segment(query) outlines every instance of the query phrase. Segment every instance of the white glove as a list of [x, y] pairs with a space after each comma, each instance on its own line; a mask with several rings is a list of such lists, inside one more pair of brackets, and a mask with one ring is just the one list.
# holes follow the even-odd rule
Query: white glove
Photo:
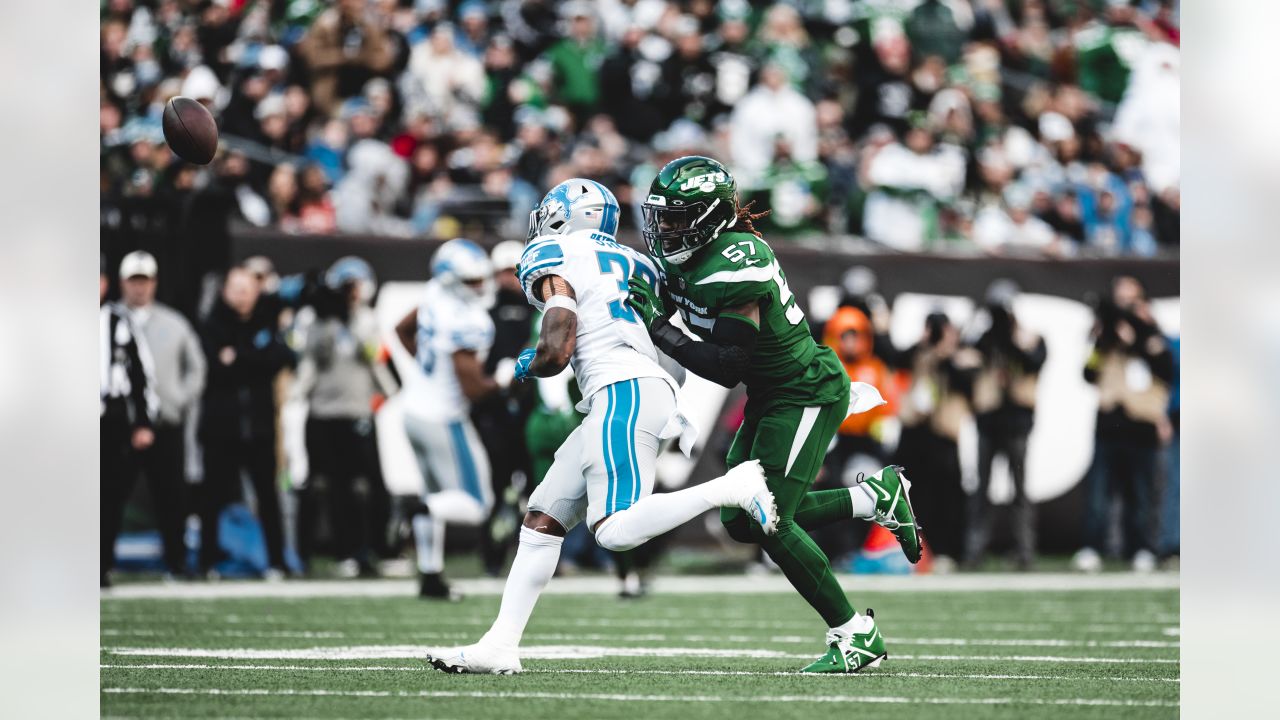
[[504, 390], [510, 387], [514, 379], [515, 373], [516, 361], [512, 358], [503, 358], [497, 364], [494, 371], [493, 376], [494, 381]]

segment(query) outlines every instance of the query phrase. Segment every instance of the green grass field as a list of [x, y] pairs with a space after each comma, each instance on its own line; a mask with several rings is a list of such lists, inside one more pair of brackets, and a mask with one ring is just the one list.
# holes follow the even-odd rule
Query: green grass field
[[506, 718], [745, 717], [763, 711], [771, 718], [809, 718], [834, 712], [983, 718], [1177, 717], [1179, 690], [1178, 595], [1176, 589], [950, 591], [934, 589], [859, 592], [857, 580], [845, 579], [855, 604], [874, 607], [891, 656], [879, 669], [852, 676], [800, 676], [792, 672], [821, 652], [822, 625], [804, 603], [769, 577], [769, 593], [715, 593], [717, 579], [708, 577], [706, 593], [661, 593], [639, 601], [620, 601], [608, 594], [560, 594], [544, 596], [526, 636], [525, 674], [516, 677], [454, 676], [434, 672], [420, 660], [424, 646], [470, 643], [486, 629], [498, 606], [497, 595], [474, 596], [458, 604], [435, 604], [395, 595], [397, 586], [369, 582], [370, 597], [307, 596], [306, 583], [294, 583], [288, 597], [103, 598], [101, 609], [101, 713], [114, 717]]

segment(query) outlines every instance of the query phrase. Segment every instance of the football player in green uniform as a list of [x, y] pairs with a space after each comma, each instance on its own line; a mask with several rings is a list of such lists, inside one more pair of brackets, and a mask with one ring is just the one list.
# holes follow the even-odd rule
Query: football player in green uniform
[[[706, 157], [686, 156], [667, 164], [653, 181], [643, 207], [643, 237], [664, 276], [657, 293], [647, 283], [632, 281], [629, 301], [642, 316], [657, 347], [694, 373], [730, 388], [745, 382], [748, 396], [744, 419], [725, 460], [729, 467], [757, 458], [766, 471], [768, 486], [776, 497], [779, 520], [776, 535], [764, 535], [741, 510], [722, 510], [722, 522], [734, 540], [760, 544], [792, 584], [828, 624], [827, 653], [803, 669], [807, 672], [853, 672], [878, 665], [887, 655], [871, 609], [863, 616], [854, 610], [832, 572], [828, 559], [805, 531], [849, 516], [876, 520], [894, 533], [911, 563], [920, 559], [920, 541], [901, 468], [887, 467], [852, 488], [809, 492], [832, 439], [851, 406], [851, 384], [835, 352], [813, 340], [804, 316], [769, 245], [754, 231], [750, 209], [738, 207], [735, 180], [723, 164]], [[666, 320], [676, 310], [700, 343]]]

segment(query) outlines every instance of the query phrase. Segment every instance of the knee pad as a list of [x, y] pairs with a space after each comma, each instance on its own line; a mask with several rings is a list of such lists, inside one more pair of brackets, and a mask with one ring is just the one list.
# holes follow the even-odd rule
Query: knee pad
[[624, 552], [638, 546], [634, 539], [627, 536], [624, 518], [615, 515], [606, 519], [595, 531], [595, 538], [597, 545], [607, 550], [618, 552]]
[[452, 524], [467, 525], [478, 525], [484, 522], [488, 517], [489, 509], [484, 503], [467, 493], [459, 490], [447, 490], [436, 493], [432, 493], [425, 498], [425, 503], [429, 509], [429, 513], [439, 519]]

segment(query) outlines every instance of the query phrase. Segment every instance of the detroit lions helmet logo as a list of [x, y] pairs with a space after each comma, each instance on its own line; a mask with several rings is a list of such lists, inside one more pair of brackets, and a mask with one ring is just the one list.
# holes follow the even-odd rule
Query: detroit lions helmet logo
[[563, 234], [584, 229], [601, 231], [614, 236], [617, 231], [619, 212], [617, 200], [609, 190], [599, 183], [589, 179], [573, 178], [552, 188], [530, 215], [528, 242], [541, 235]]

